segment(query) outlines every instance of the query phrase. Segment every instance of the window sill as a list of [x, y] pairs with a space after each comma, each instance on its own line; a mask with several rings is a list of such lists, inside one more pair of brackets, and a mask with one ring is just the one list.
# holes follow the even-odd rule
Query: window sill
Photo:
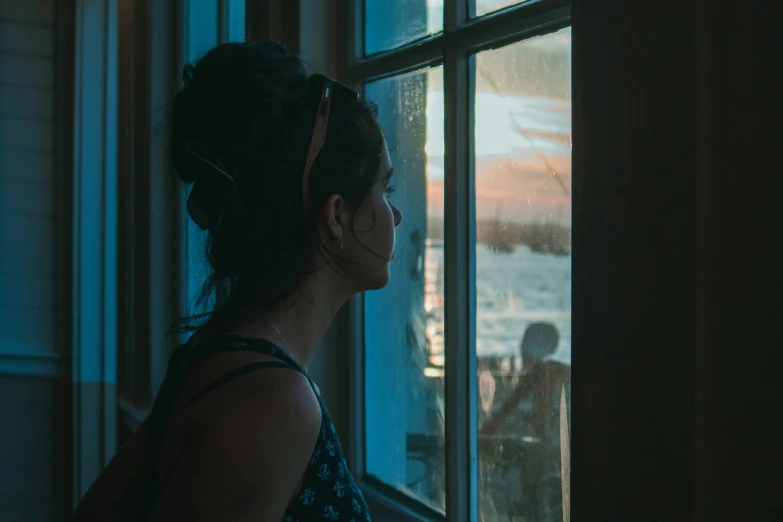
[[[362, 481], [359, 485], [367, 503], [373, 521], [378, 522], [433, 522], [446, 520], [444, 516], [439, 514], [434, 513], [430, 516], [424, 514], [393, 497], [383, 492], [366, 482]], [[410, 500], [413, 504], [416, 501]]]

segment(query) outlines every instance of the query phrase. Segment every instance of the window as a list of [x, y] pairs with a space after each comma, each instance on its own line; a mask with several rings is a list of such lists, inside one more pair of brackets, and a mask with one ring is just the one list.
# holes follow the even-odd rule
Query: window
[[571, 327], [571, 36], [569, 11], [552, 2], [420, 0], [393, 14], [385, 2], [366, 0], [357, 4], [363, 23], [345, 74], [349, 80], [364, 87], [365, 97], [377, 103], [395, 167], [396, 203], [406, 216], [398, 230], [391, 282], [385, 289], [363, 295], [359, 341], [363, 401], [358, 418], [363, 419], [358, 475], [368, 491], [432, 519], [495, 521], [561, 521], [568, 508], [570, 451]]
[[234, 41], [241, 42], [245, 40], [245, 30], [246, 4], [245, 0], [223, 0], [221, 4], [223, 11], [221, 14], [221, 41]]

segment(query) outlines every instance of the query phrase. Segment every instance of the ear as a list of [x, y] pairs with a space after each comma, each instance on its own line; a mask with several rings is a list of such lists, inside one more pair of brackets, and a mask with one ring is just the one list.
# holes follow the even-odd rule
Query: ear
[[323, 223], [330, 237], [331, 241], [336, 242], [342, 241], [343, 237], [344, 213], [346, 206], [345, 200], [340, 196], [335, 194], [329, 197], [323, 207], [322, 214]]

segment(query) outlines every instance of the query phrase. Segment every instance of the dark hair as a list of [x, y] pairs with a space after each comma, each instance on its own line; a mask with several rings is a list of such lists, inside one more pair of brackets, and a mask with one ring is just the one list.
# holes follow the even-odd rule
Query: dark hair
[[246, 308], [273, 309], [298, 290], [310, 270], [314, 248], [339, 265], [340, 260], [330, 255], [317, 232], [318, 213], [331, 195], [338, 194], [357, 210], [368, 198], [378, 178], [383, 142], [375, 105], [362, 100], [334, 97], [324, 145], [311, 168], [309, 187], [310, 205], [303, 210], [302, 175], [323, 85], [310, 80], [301, 59], [278, 42], [225, 43], [214, 48], [192, 65], [183, 68], [183, 88], [176, 94], [170, 114], [169, 156], [181, 181], [209, 187], [221, 173], [189, 152], [194, 149], [225, 169], [234, 180], [233, 197], [224, 204], [218, 226], [209, 229], [205, 250], [212, 271], [203, 285], [197, 303], [214, 302], [213, 311], [183, 319], [181, 327], [189, 330]]

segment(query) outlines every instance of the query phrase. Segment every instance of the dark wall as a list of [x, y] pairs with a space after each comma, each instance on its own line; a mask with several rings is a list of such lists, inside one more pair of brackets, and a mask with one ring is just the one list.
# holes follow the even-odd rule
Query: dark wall
[[772, 5], [760, 0], [738, 4], [722, 0], [687, 0], [672, 10], [659, 4], [608, 0], [574, 1], [574, 337], [572, 512], [579, 521], [722, 521], [783, 519], [772, 472], [780, 470], [780, 428], [774, 427], [782, 396], [778, 383], [783, 339], [781, 296], [783, 256], [776, 243], [781, 236], [781, 169], [776, 159], [783, 79], [773, 64], [781, 63], [783, 49], [774, 39]]

